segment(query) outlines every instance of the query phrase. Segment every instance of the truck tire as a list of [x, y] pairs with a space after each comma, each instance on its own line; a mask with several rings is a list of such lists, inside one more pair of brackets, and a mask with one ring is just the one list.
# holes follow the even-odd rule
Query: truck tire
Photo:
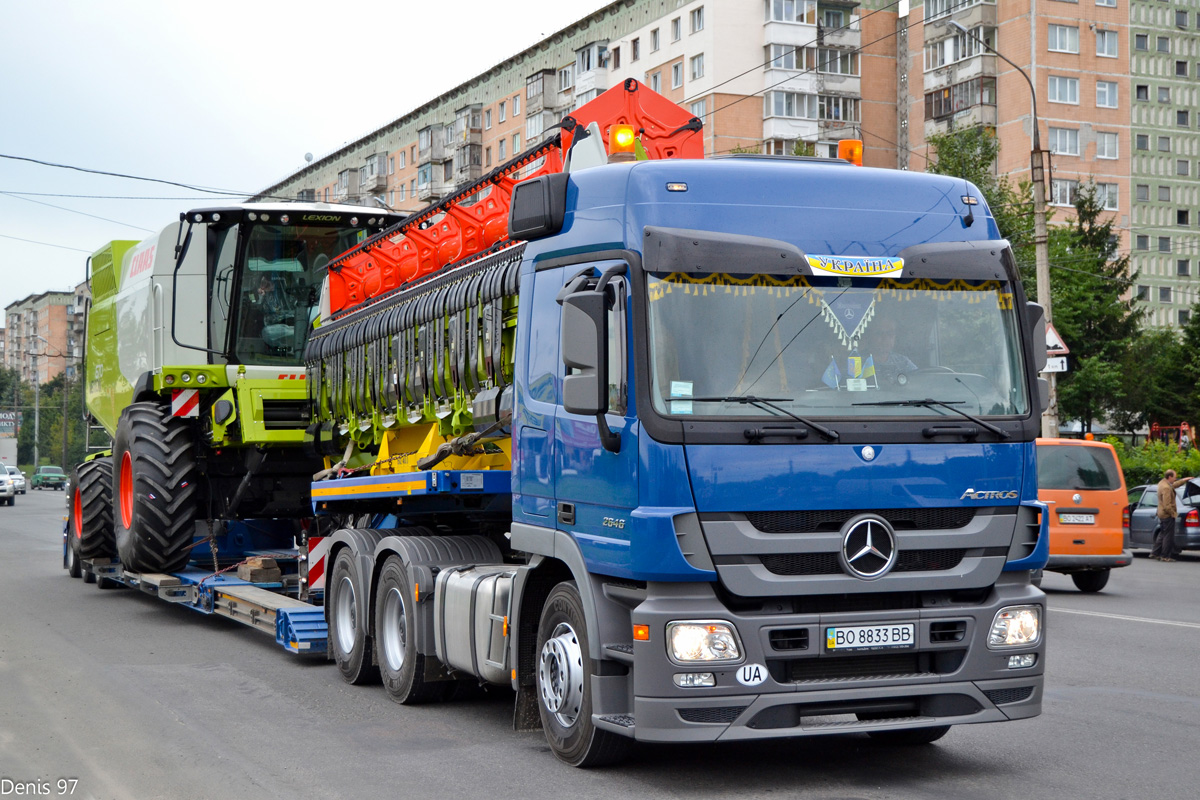
[[193, 438], [189, 424], [184, 419], [169, 416], [156, 403], [141, 402], [130, 405], [123, 411], [117, 426], [112, 461], [113, 483], [113, 520], [117, 553], [126, 569], [135, 572], [168, 573], [184, 567], [190, 558], [198, 505], [198, 477], [193, 450]]
[[352, 685], [362, 685], [375, 682], [379, 675], [378, 669], [371, 662], [371, 655], [367, 632], [369, 617], [362, 609], [366, 607], [365, 593], [353, 565], [354, 557], [349, 547], [340, 550], [334, 562], [327, 587], [329, 653], [331, 652], [344, 680]]
[[426, 656], [417, 652], [414, 633], [416, 626], [413, 614], [413, 595], [403, 560], [397, 556], [391, 556], [386, 560], [377, 580], [374, 609], [375, 621], [373, 638], [375, 658], [385, 690], [394, 702], [409, 705], [443, 700], [454, 687], [453, 681], [424, 681]]
[[1106, 585], [1109, 579], [1111, 570], [1109, 569], [1096, 570], [1072, 573], [1071, 577], [1075, 585], [1081, 592], [1088, 593], [1095, 593], [1101, 591]]
[[539, 714], [547, 740], [556, 757], [571, 766], [590, 767], [615, 763], [623, 759], [631, 748], [632, 740], [598, 728], [592, 722], [592, 671], [589, 653], [589, 634], [583, 604], [576, 584], [572, 581], [558, 584], [550, 593], [543, 608], [538, 629], [536, 671], [536, 686]]
[[112, 485], [112, 458], [102, 458], [81, 464], [75, 469], [72, 481], [69, 530], [79, 558], [111, 558], [117, 554], [113, 528]]
[[83, 572], [82, 573], [80, 558], [78, 552], [78, 544], [69, 527], [65, 543], [64, 566], [71, 578], [82, 578]]

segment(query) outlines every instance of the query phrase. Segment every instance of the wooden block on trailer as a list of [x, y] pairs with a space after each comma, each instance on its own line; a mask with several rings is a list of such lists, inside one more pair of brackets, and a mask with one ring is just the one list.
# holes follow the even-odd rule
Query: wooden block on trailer
[[275, 560], [268, 557], [251, 557], [238, 566], [237, 573], [239, 579], [254, 583], [277, 582], [281, 580], [282, 574]]

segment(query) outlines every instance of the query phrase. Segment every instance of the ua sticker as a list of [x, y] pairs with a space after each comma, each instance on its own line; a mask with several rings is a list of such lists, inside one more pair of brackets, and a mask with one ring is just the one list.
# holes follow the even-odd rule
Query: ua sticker
[[767, 670], [764, 666], [757, 664], [748, 664], [739, 668], [736, 674], [738, 682], [746, 686], [755, 686], [764, 682], [768, 676]]

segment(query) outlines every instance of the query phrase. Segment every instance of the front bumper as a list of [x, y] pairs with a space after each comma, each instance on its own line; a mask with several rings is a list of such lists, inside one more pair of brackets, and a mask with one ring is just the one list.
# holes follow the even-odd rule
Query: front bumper
[[[650, 626], [651, 641], [634, 643], [632, 715], [595, 718], [598, 725], [646, 741], [675, 742], [759, 739], [903, 729], [1010, 720], [1036, 716], [1041, 712], [1046, 634], [1045, 595], [1017, 576], [992, 588], [982, 602], [938, 603], [930, 595], [915, 608], [809, 613], [738, 613], [724, 607], [708, 583], [679, 586], [651, 583], [649, 598], [634, 611], [633, 622]], [[731, 667], [680, 667], [667, 660], [663, 638], [667, 622], [688, 619], [724, 620], [737, 626], [744, 659]], [[863, 625], [915, 622], [915, 648], [842, 654], [827, 652], [822, 640], [827, 625]], [[1014, 605], [1042, 606], [1042, 634], [1035, 646], [989, 651], [985, 641], [997, 610]], [[715, 687], [683, 689], [674, 684], [673, 675], [685, 672], [713, 672]], [[757, 664], [766, 668], [766, 681], [751, 688], [738, 682], [738, 667]], [[1009, 655], [1034, 654], [1037, 660], [1030, 668], [1008, 669]], [[802, 638], [808, 640], [804, 648], [794, 647]], [[780, 642], [792, 647], [781, 652]]]
[[1094, 570], [1118, 568], [1128, 566], [1132, 563], [1132, 553], [1128, 550], [1124, 550], [1120, 555], [1050, 555], [1045, 570], [1067, 573]]

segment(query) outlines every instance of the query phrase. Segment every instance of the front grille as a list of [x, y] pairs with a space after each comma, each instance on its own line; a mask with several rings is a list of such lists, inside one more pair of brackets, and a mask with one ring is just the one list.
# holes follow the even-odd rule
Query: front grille
[[908, 678], [949, 674], [959, 669], [965, 656], [965, 650], [945, 650], [934, 652], [880, 653], [851, 656], [834, 656], [814, 658], [797, 658], [784, 663], [786, 680], [793, 683], [803, 683], [829, 681], [841, 681], [870, 678]]
[[[805, 553], [801, 554], [773, 554], [760, 557], [763, 564], [773, 574], [789, 576], [814, 575], [832, 575], [842, 573], [837, 553]], [[928, 550], [907, 550], [899, 552], [893, 572], [931, 571], [944, 571], [958, 566], [965, 554], [965, 549], [932, 549]]]
[[746, 706], [731, 706], [727, 707], [691, 708], [678, 709], [679, 716], [685, 721], [698, 723], [721, 724], [730, 724], [745, 710]]
[[1023, 701], [1029, 698], [1035, 689], [1031, 686], [1006, 689], [990, 690], [984, 692], [985, 696], [995, 705], [1000, 705], [1014, 703]]
[[746, 513], [746, 518], [755, 529], [765, 533], [806, 533], [839, 531], [848, 520], [862, 513], [874, 513], [884, 518], [897, 530], [942, 530], [963, 528], [975, 517], [976, 508], [947, 508], [828, 510], [766, 511]]
[[769, 641], [773, 650], [778, 651], [808, 650], [809, 638], [809, 631], [805, 628], [795, 628], [793, 629], [777, 629], [769, 631]]

